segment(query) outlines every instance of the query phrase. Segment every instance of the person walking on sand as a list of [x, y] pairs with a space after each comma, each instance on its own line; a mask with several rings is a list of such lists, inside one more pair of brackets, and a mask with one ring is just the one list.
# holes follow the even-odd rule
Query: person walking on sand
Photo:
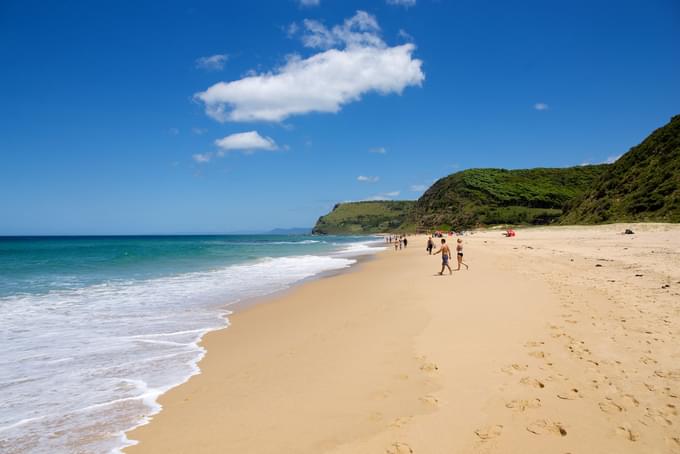
[[463, 242], [461, 238], [457, 239], [457, 247], [456, 245], [457, 253], [457, 260], [458, 266], [456, 271], [459, 271], [461, 268], [461, 264], [465, 266], [467, 271], [468, 268], [469, 270], [469, 266], [465, 263], [463, 261]]
[[451, 252], [449, 247], [446, 243], [446, 239], [442, 238], [441, 243], [442, 245], [438, 251], [433, 254], [436, 255], [442, 253], [442, 268], [438, 275], [443, 275], [444, 269], [448, 268], [450, 276], [452, 274], [452, 270], [449, 264], [449, 260], [451, 256]]
[[404, 248], [406, 248], [408, 243], [408, 239], [405, 237], [403, 241], [404, 245]]
[[431, 236], [428, 238], [426, 249], [429, 255], [432, 255], [432, 251], [434, 246], [434, 243]]

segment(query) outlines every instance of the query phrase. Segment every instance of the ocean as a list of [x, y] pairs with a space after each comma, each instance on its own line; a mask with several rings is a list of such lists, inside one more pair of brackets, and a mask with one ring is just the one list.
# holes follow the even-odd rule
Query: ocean
[[122, 432], [141, 424], [161, 408], [155, 403], [158, 396], [200, 372], [196, 365], [205, 352], [197, 343], [205, 333], [229, 325], [230, 304], [279, 291], [309, 277], [351, 266], [358, 255], [374, 253], [383, 242], [375, 237], [252, 235], [224, 235], [214, 236], [64, 237], [0, 237], [0, 426], [0, 451], [4, 453], [92, 453], [115, 452], [130, 443]]

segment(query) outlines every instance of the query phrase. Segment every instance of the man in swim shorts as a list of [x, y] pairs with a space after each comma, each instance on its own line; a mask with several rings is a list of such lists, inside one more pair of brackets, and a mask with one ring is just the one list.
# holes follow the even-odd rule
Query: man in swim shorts
[[451, 257], [451, 252], [449, 247], [446, 243], [446, 239], [442, 238], [441, 241], [442, 247], [433, 255], [442, 254], [442, 268], [438, 275], [443, 275], [444, 269], [448, 268], [450, 276], [452, 274], [452, 270], [449, 264], [449, 260]]

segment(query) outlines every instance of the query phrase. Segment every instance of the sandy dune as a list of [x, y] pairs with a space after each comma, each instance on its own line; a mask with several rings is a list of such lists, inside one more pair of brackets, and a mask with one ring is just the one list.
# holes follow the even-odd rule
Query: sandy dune
[[[205, 336], [208, 354], [201, 364], [203, 373], [161, 398], [164, 409], [151, 423], [128, 434], [142, 442], [125, 452], [164, 453], [429, 453], [680, 453], [680, 225], [648, 225], [519, 229], [517, 238], [503, 238], [498, 231], [486, 231], [465, 237], [466, 260], [472, 269], [438, 277], [439, 259], [426, 256], [424, 238], [412, 239], [406, 251], [387, 250], [355, 271], [307, 283], [279, 297], [243, 310], [231, 317], [232, 327]], [[629, 226], [635, 235], [618, 234]]]

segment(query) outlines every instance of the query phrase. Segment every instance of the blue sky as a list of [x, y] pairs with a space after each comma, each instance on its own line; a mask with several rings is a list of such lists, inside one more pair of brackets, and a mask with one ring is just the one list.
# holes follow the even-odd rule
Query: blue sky
[[375, 1], [323, 0], [306, 5], [294, 0], [234, 2], [2, 1], [0, 9], [0, 234], [208, 233], [311, 225], [337, 201], [377, 198], [414, 199], [437, 178], [465, 168], [564, 166], [603, 162], [622, 154], [680, 111], [680, 7], [676, 1], [449, 1], [445, 0]]

